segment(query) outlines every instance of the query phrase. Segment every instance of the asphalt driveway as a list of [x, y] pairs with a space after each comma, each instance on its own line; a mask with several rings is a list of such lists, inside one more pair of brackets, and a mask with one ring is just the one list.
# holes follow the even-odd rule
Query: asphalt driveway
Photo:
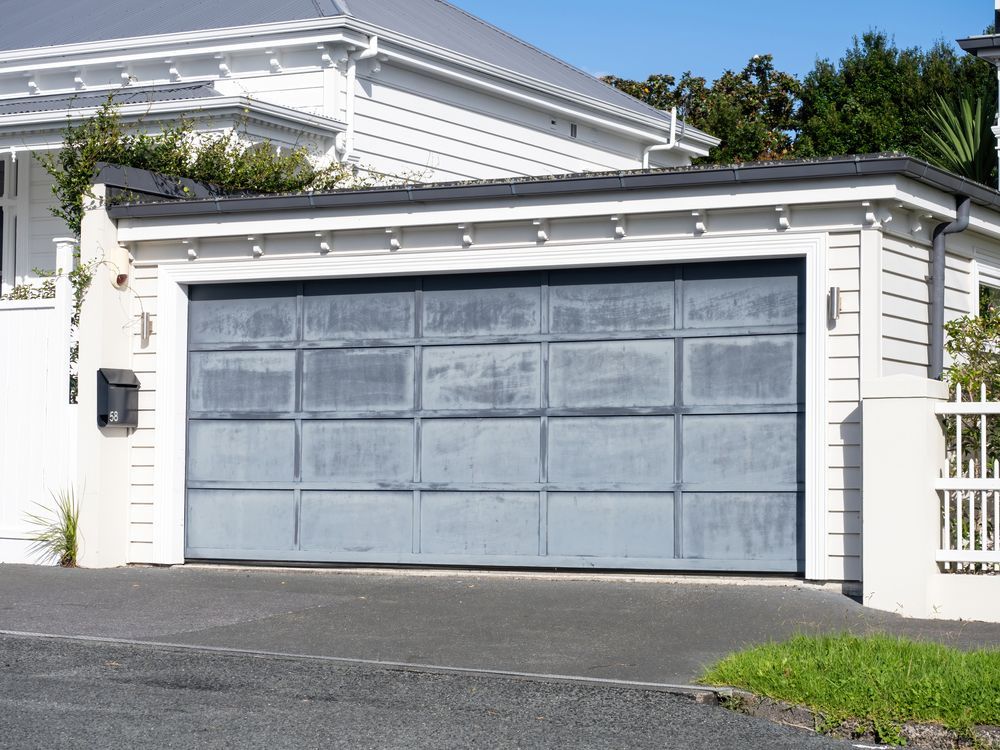
[[939, 641], [965, 648], [1000, 645], [1000, 624], [914, 620], [866, 609], [841, 593], [800, 585], [734, 581], [722, 584], [689, 579], [516, 575], [463, 572], [436, 574], [367, 571], [204, 568], [82, 570], [0, 565], [0, 631], [122, 640], [190, 647], [240, 650], [461, 669], [484, 670], [677, 685], [693, 683], [707, 664], [744, 645], [782, 638], [797, 632], [886, 632]]

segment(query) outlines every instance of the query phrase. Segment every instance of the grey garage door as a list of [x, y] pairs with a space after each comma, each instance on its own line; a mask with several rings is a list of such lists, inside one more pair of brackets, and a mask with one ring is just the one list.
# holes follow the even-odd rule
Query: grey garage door
[[189, 416], [186, 545], [190, 559], [666, 569], [798, 571], [802, 565], [803, 286], [801, 262], [764, 261], [490, 274], [192, 287], [190, 294]]

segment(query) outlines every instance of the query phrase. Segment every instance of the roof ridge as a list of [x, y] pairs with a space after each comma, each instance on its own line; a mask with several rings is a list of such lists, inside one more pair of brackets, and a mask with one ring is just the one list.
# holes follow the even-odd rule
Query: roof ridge
[[664, 118], [670, 117], [668, 113], [622, 91], [580, 68], [546, 51], [463, 9], [446, 0], [433, 0], [455, 11], [517, 43], [538, 53], [567, 69], [585, 76], [599, 83], [620, 97], [627, 97], [644, 106], [652, 113]]

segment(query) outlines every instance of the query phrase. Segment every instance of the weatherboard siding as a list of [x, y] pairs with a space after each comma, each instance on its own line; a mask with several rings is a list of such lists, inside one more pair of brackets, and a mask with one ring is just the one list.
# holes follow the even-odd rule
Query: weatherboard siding
[[861, 416], [860, 393], [860, 268], [861, 236], [859, 231], [829, 234], [827, 259], [829, 285], [840, 285], [842, 297], [842, 316], [827, 332], [827, 492], [825, 506], [827, 533], [826, 579], [831, 580], [861, 580]]
[[[881, 342], [883, 375], [908, 374], [926, 378], [929, 359], [929, 283], [931, 248], [928, 244], [885, 234], [883, 241], [881, 264], [882, 296], [882, 331]], [[969, 258], [962, 250], [962, 240], [949, 239], [949, 246], [960, 252], [949, 252], [946, 263], [945, 316], [949, 320], [972, 312], [973, 305], [971, 263]]]
[[[577, 138], [570, 137], [571, 120], [554, 117], [538, 109], [501, 100], [474, 91], [409, 72], [387, 67], [377, 74], [359, 78], [356, 105], [357, 120], [356, 153], [361, 165], [391, 174], [412, 173], [427, 181], [567, 173], [635, 168], [640, 160], [643, 143], [598, 130], [581, 121], [577, 124]], [[680, 162], [679, 157], [664, 155], [665, 163]]]

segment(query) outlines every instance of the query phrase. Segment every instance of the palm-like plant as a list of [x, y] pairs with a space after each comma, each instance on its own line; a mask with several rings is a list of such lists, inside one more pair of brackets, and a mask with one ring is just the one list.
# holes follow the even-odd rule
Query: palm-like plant
[[61, 567], [76, 567], [79, 549], [79, 505], [73, 488], [50, 493], [54, 502], [51, 507], [36, 502], [41, 512], [25, 514], [25, 520], [35, 529], [30, 537], [31, 545], [30, 552], [45, 561], [56, 559]]
[[983, 100], [979, 97], [974, 103], [967, 99], [962, 99], [957, 109], [939, 94], [937, 107], [926, 110], [931, 126], [924, 129], [925, 143], [920, 155], [936, 166], [984, 184], [992, 184], [995, 179], [997, 164], [996, 141], [991, 130], [994, 120], [994, 113], [984, 111]]

